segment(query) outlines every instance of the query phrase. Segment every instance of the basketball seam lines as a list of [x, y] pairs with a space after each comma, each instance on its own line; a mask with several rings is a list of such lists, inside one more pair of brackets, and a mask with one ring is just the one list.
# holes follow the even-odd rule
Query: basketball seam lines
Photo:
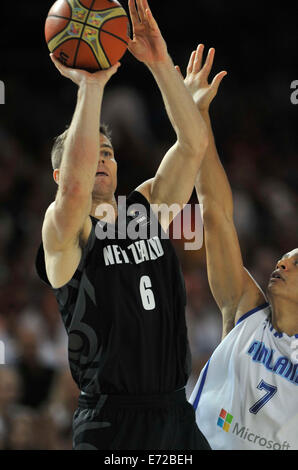
[[[102, 31], [109, 35], [113, 36], [123, 42], [127, 45], [129, 43], [124, 40], [124, 39], [119, 36], [104, 29], [101, 27], [107, 22], [112, 20], [110, 19], [109, 19], [102, 23], [102, 26], [98, 27], [93, 25], [87, 24], [82, 21], [75, 19], [57, 15], [49, 15], [48, 18], [59, 18], [75, 22], [80, 24], [84, 26], [88, 26], [95, 29], [99, 31]], [[113, 19], [122, 18], [126, 16], [122, 15], [124, 16], [118, 16], [111, 18]], [[55, 34], [51, 40], [56, 36]], [[57, 33], [57, 35], [59, 34], [61, 33]]]
[[121, 41], [127, 45], [128, 45], [128, 41], [127, 43], [125, 40], [118, 36], [110, 32], [103, 29], [101, 29], [101, 31], [116, 38]]
[[[83, 33], [89, 17], [90, 15], [91, 10], [93, 5], [94, 5], [95, 1], [96, 0], [92, 0], [92, 2], [90, 8], [86, 9], [88, 10], [88, 13], [86, 17], [84, 25], [82, 29], [80, 37], [78, 40], [78, 44], [77, 49], [75, 54], [74, 59], [73, 67], [75, 68], [77, 56], [78, 54], [80, 43], [82, 39]], [[101, 65], [99, 63], [96, 56], [96, 60], [99, 66]], [[71, 8], [71, 13], [72, 15], [73, 11]]]
[[[88, 10], [88, 13], [86, 17], [84, 22], [78, 20], [57, 15], [48, 15], [51, 17], [56, 17], [71, 21], [76, 22], [83, 25], [81, 33], [78, 39], [78, 43], [74, 57], [73, 63], [72, 67], [75, 68], [78, 53], [80, 44], [82, 41], [90, 46], [90, 44], [82, 39], [82, 38], [86, 25], [95, 29], [99, 32], [101, 31], [112, 36], [119, 40], [128, 45], [126, 41], [114, 34], [102, 29], [105, 22], [103, 22], [100, 28], [92, 26], [87, 23], [90, 13], [93, 9], [93, 6], [96, 0], [92, 0], [92, 2], [89, 9], [79, 2], [84, 8]], [[111, 66], [111, 63], [104, 50], [100, 37], [98, 37], [98, 40], [103, 53], [109, 65]], [[91, 49], [93, 54], [100, 69], [102, 69], [97, 57], [92, 48]], [[69, 5], [72, 17], [73, 11], [72, 6], [68, 0], [67, 1], [68, 5]], [[125, 17], [125, 15], [121, 15], [112, 18], [118, 18]], [[93, 10], [96, 11], [106, 11], [111, 9], [109, 8], [102, 10]], [[61, 43], [65, 42], [67, 41], [64, 41]], [[108, 22], [109, 20], [105, 21]]]
[[[80, 40], [78, 37], [78, 43], [74, 57], [72, 67], [75, 67], [76, 55], [77, 57], [78, 49], [80, 44]], [[69, 6], [71, 14], [71, 17], [73, 13], [73, 9], [71, 4], [69, 0], [67, 0], [67, 2]], [[69, 22], [71, 21], [70, 19]], [[65, 40], [64, 42], [66, 42]], [[82, 35], [82, 32], [81, 33]]]
[[[74, 58], [73, 66], [75, 69], [77, 57], [79, 49], [81, 42], [88, 44], [97, 63], [100, 69], [102, 69], [97, 57], [92, 48], [91, 48], [89, 43], [84, 41], [82, 38], [84, 31], [86, 26], [90, 26], [87, 23], [91, 11], [94, 4], [95, 0], [92, 0], [92, 2], [90, 6], [90, 8], [84, 7], [85, 8], [88, 10], [88, 14], [87, 15], [84, 23], [82, 23], [83, 25], [81, 33], [79, 38], [78, 39], [78, 43], [76, 51]], [[109, 65], [111, 65], [110, 62], [106, 56], [105, 52], [103, 51]], [[71, 8], [71, 12], [72, 14], [72, 10]]]
[[[116, 7], [109, 7], [111, 8], [100, 9], [96, 9], [90, 8], [90, 10], [92, 9], [94, 11], [99, 11], [97, 12], [103, 11], [112, 10]], [[80, 0], [78, 0], [78, 1], [82, 7], [83, 8], [89, 10], [88, 7], [87, 7], [82, 4], [81, 4]], [[117, 7], [116, 8], [122, 7], [122, 9], [123, 9], [122, 5], [120, 5]]]

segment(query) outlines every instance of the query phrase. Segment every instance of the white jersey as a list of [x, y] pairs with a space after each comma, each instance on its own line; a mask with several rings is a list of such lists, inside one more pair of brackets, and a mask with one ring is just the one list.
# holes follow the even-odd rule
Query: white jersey
[[196, 419], [198, 425], [213, 450], [274, 450], [298, 450], [298, 335], [291, 337], [283, 333], [278, 333], [272, 326], [270, 318], [271, 314], [269, 305], [265, 304], [243, 315], [237, 324], [218, 346], [203, 369], [189, 400], [196, 410]]

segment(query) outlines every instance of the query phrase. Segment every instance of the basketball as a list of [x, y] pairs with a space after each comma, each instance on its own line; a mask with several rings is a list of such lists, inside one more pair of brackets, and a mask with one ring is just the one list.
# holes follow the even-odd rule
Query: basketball
[[49, 12], [45, 24], [45, 37], [49, 50], [63, 64], [72, 68], [83, 69], [92, 72], [110, 67], [120, 60], [126, 51], [129, 37], [129, 21], [126, 12], [117, 0], [59, 0], [54, 3]]

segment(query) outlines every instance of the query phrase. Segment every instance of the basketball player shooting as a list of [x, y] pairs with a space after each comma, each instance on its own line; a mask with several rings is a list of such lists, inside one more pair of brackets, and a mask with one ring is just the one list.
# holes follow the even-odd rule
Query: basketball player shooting
[[[186, 400], [185, 387], [190, 371], [190, 359], [185, 318], [185, 291], [179, 263], [170, 240], [157, 237], [143, 240], [97, 238], [96, 231], [101, 217], [96, 215], [101, 206], [108, 205], [114, 209], [113, 215], [103, 224], [117, 228], [119, 209], [116, 202], [117, 164], [109, 135], [100, 123], [101, 104], [106, 84], [119, 67], [119, 62], [109, 69], [91, 74], [85, 71], [65, 67], [52, 56], [52, 60], [62, 75], [72, 80], [78, 87], [77, 104], [70, 127], [55, 143], [52, 155], [54, 178], [58, 186], [56, 198], [46, 211], [42, 231], [42, 241], [36, 261], [37, 270], [41, 278], [53, 288], [69, 338], [69, 361], [72, 375], [80, 390], [79, 403], [73, 419], [73, 449], [211, 449], [196, 424], [194, 409]], [[129, 51], [149, 68], [159, 87], [170, 119], [178, 139], [164, 157], [154, 177], [137, 188], [127, 199], [127, 206], [138, 203], [145, 211], [140, 215], [150, 222], [150, 204], [179, 204], [181, 208], [190, 198], [198, 171], [207, 147], [207, 129], [199, 111], [175, 68], [167, 51], [167, 47], [146, 0], [129, 0], [129, 8], [133, 29], [133, 38], [129, 43]], [[164, 230], [168, 228], [165, 220], [160, 220]]]
[[233, 220], [233, 202], [232, 193], [226, 174], [218, 156], [209, 114], [209, 107], [226, 72], [219, 72], [209, 85], [208, 77], [212, 67], [215, 51], [211, 48], [202, 67], [203, 44], [190, 57], [185, 82], [208, 127], [209, 141], [207, 152], [199, 171], [196, 186], [198, 198], [203, 205], [203, 212], [208, 279], [213, 296], [222, 314], [223, 328], [222, 341], [202, 371], [190, 399], [196, 411], [197, 423], [214, 450], [271, 450], [298, 449], [298, 415], [296, 398], [298, 379], [298, 248], [294, 249], [283, 255], [272, 270], [265, 295], [256, 282], [244, 267], [237, 234]]

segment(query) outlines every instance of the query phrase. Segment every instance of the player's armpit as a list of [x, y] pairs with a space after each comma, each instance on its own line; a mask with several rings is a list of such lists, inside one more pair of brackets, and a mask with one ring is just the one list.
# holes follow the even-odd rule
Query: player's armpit
[[248, 312], [255, 308], [260, 306], [267, 302], [267, 299], [265, 294], [259, 285], [246, 268], [243, 268], [244, 285], [244, 289], [243, 294], [238, 305], [235, 317], [235, 325], [240, 318]]
[[148, 180], [147, 180], [138, 186], [135, 190], [141, 193], [148, 201], [151, 205], [151, 190], [153, 178], [152, 178]]
[[50, 283], [52, 287], [57, 289], [60, 288], [69, 282], [73, 276], [80, 262], [82, 251], [79, 245], [71, 247], [62, 251], [57, 251], [53, 253], [48, 253], [45, 249], [45, 263], [47, 276]]
[[[161, 199], [157, 198], [157, 194], [153, 192], [153, 186], [156, 182], [156, 177], [142, 183], [136, 190], [142, 194], [148, 201], [151, 205], [151, 209], [158, 219], [160, 224], [165, 232], [167, 232], [169, 226], [175, 217], [183, 210], [184, 204], [182, 204], [175, 202], [162, 201]], [[161, 181], [158, 182], [162, 185]]]
[[85, 195], [70, 193], [62, 195], [59, 187], [56, 199], [49, 207], [45, 215], [43, 227], [43, 233], [49, 232], [49, 251], [56, 250], [58, 251], [66, 249], [75, 242], [74, 241], [83, 230], [92, 206], [92, 198], [91, 194]]
[[232, 330], [242, 316], [254, 309], [266, 303], [267, 301], [265, 294], [246, 268], [243, 267], [242, 271], [243, 279], [243, 293], [239, 300], [238, 305], [225, 305], [222, 309], [222, 316], [223, 320], [222, 331], [222, 339]]
[[181, 207], [189, 201], [193, 191], [197, 174], [201, 163], [201, 153], [204, 153], [205, 147], [194, 149], [185, 146], [177, 141], [168, 151], [165, 155], [160, 165], [152, 182], [152, 200], [155, 202], [169, 204], [179, 204]]
[[136, 189], [143, 194], [154, 207], [164, 207], [164, 217], [161, 210], [159, 212], [159, 218], [165, 232], [172, 221], [179, 213], [188, 202], [193, 192], [196, 177], [200, 163], [200, 159], [196, 154], [189, 149], [183, 147], [178, 142], [170, 148], [164, 157], [156, 173], [155, 177], [147, 181]]

